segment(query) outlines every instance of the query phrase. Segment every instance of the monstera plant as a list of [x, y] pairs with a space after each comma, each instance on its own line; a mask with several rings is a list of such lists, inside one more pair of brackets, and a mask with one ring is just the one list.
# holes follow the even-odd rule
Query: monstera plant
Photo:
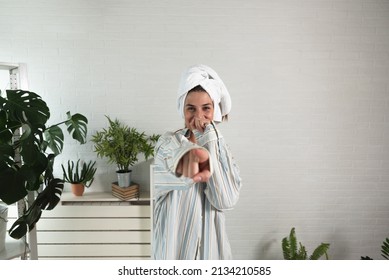
[[[37, 94], [33, 92], [20, 90], [7, 90], [4, 97], [0, 96], [0, 199], [9, 205], [26, 198], [27, 194], [31, 191], [35, 194], [33, 202], [26, 206], [23, 214], [15, 222], [9, 230], [10, 236], [16, 239], [25, 236], [27, 232], [32, 230], [40, 218], [43, 210], [51, 210], [58, 204], [64, 187], [62, 178], [56, 178], [53, 173], [53, 165], [56, 156], [62, 153], [64, 141], [64, 136], [61, 126], [66, 126], [69, 134], [81, 144], [86, 143], [87, 125], [88, 121], [86, 117], [78, 113], [74, 114], [67, 112], [67, 119], [57, 124], [47, 125], [50, 115], [50, 111], [45, 101]], [[19, 133], [19, 137], [14, 136]]]

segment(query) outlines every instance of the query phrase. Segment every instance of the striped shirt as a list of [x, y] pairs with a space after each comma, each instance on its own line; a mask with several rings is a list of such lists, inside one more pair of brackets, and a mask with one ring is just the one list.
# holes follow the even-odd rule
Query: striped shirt
[[[204, 133], [194, 132], [196, 139], [196, 144], [189, 141], [185, 136], [187, 129], [183, 129], [174, 133], [168, 132], [161, 136], [155, 148], [154, 189], [153, 259], [182, 259], [186, 260], [203, 259], [231, 259], [232, 255], [225, 228], [225, 217], [224, 210], [231, 209], [237, 202], [241, 185], [241, 180], [239, 174], [239, 169], [236, 165], [229, 149], [220, 133], [213, 123], [205, 128]], [[211, 178], [207, 183], [194, 183], [192, 179], [176, 176], [175, 171], [179, 161], [184, 154], [194, 148], [205, 148], [210, 154]]]

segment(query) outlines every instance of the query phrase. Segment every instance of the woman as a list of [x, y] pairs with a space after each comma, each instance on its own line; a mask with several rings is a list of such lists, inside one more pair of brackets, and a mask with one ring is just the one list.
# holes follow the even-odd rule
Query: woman
[[178, 110], [185, 121], [185, 128], [175, 132], [168, 132], [161, 136], [155, 148], [154, 187], [154, 218], [153, 259], [183, 259], [187, 260], [202, 259], [232, 259], [231, 251], [225, 228], [225, 221], [224, 211], [232, 208], [237, 202], [241, 185], [239, 170], [235, 163], [222, 135], [215, 125], [226, 118], [231, 108], [231, 102], [229, 94], [224, 84], [215, 71], [204, 65], [195, 65], [183, 73], [178, 93]]

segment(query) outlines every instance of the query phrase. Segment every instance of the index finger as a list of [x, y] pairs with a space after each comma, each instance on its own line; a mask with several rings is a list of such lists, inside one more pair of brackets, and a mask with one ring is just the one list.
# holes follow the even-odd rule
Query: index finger
[[207, 150], [201, 149], [195, 149], [194, 152], [195, 154], [198, 158], [200, 163], [207, 161], [209, 158], [209, 152]]

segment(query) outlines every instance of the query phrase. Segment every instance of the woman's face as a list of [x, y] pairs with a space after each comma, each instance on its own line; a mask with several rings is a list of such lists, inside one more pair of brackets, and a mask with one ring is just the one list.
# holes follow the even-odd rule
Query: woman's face
[[196, 91], [188, 93], [185, 101], [184, 112], [185, 120], [185, 124], [187, 128], [192, 128], [194, 120], [206, 121], [209, 122], [213, 121], [214, 109], [213, 102], [208, 93], [204, 91]]

